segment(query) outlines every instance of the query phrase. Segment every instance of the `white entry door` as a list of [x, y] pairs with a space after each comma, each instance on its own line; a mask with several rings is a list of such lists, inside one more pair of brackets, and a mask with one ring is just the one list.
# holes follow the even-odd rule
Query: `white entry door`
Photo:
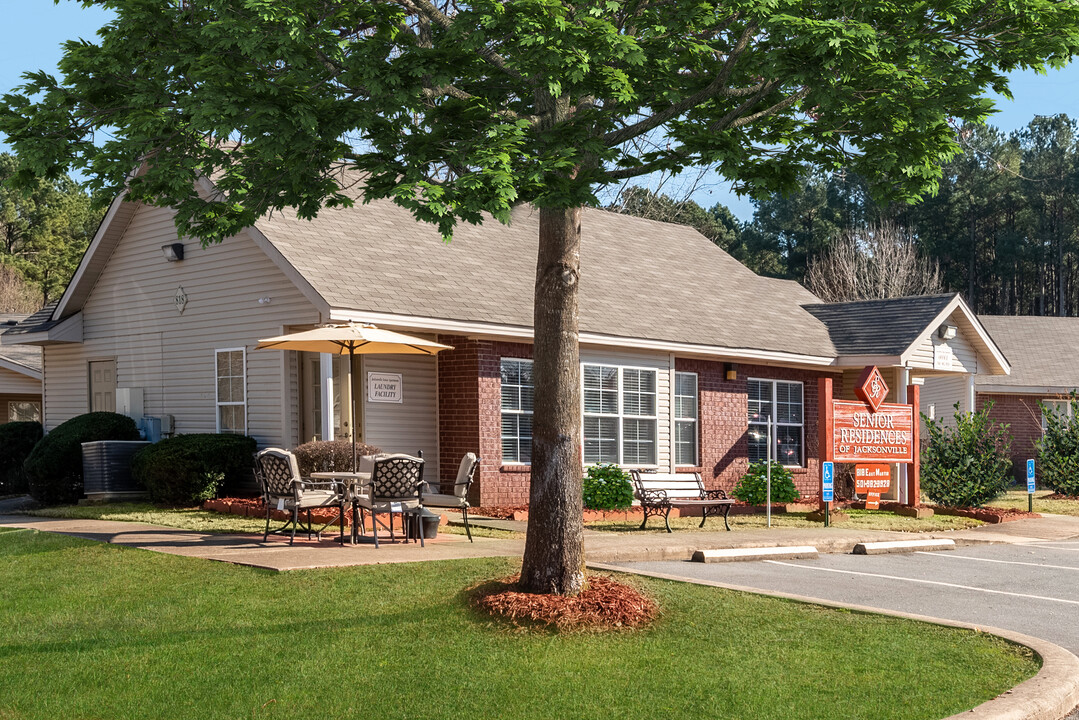
[[89, 362], [89, 395], [91, 412], [116, 412], [115, 398], [116, 390], [116, 359], [93, 361]]

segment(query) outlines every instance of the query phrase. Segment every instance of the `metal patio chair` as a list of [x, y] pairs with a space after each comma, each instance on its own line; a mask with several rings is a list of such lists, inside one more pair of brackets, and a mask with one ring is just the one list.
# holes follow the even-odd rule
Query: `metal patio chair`
[[313, 509], [333, 507], [337, 509], [340, 534], [344, 538], [344, 505], [347, 499], [343, 484], [337, 481], [316, 481], [301, 477], [295, 455], [289, 451], [277, 448], [268, 448], [255, 455], [255, 474], [261, 488], [266, 509], [266, 525], [264, 533], [264, 542], [271, 533], [270, 524], [273, 509], [291, 511], [291, 519], [271, 534], [283, 534], [291, 525], [290, 545], [294, 544], [297, 529], [300, 525], [301, 513], [306, 512], [306, 525], [303, 529], [311, 540], [312, 533], [320, 535], [335, 520], [331, 520], [315, 532], [310, 514]]
[[[379, 455], [375, 458], [370, 480], [363, 493], [355, 498], [361, 510], [371, 514], [375, 548], [379, 548], [377, 515], [380, 511], [390, 514], [390, 527], [391, 541], [395, 539], [392, 514], [399, 511], [404, 518], [408, 513], [418, 511], [421, 506], [424, 461], [422, 457], [399, 454]], [[420, 544], [424, 545], [423, 533], [420, 531]], [[408, 536], [407, 531], [405, 537], [407, 543]]]
[[422, 497], [422, 503], [424, 507], [434, 508], [457, 509], [461, 511], [468, 538], [472, 542], [468, 517], [468, 510], [470, 506], [467, 495], [480, 462], [479, 458], [473, 453], [469, 452], [462, 459], [459, 465], [458, 473], [451, 494], [431, 493], [433, 494], [424, 493]]

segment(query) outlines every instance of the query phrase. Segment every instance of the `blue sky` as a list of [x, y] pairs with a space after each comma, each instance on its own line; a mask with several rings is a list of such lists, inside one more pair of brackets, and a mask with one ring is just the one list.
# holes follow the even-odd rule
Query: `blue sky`
[[[51, 0], [3, 0], [5, 22], [0, 25], [0, 94], [20, 84], [21, 72], [42, 69], [53, 72], [62, 53], [61, 45], [65, 40], [79, 38], [93, 39], [98, 29], [110, 16], [98, 8], [83, 8], [79, 3], [63, 0], [57, 5]], [[1079, 116], [1079, 63], [1043, 76], [1030, 72], [1014, 73], [1010, 81], [1015, 101], [996, 98], [999, 112], [988, 121], [1007, 132], [1025, 125], [1035, 116], [1065, 113], [1074, 118]], [[751, 202], [730, 192], [729, 185], [718, 178], [700, 188], [691, 197], [707, 208], [718, 202], [728, 205], [737, 216], [744, 220], [751, 219], [753, 208]]]

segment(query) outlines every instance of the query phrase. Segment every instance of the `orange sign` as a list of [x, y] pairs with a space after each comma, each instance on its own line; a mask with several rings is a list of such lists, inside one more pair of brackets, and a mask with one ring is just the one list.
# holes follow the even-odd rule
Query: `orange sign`
[[889, 490], [891, 483], [890, 467], [886, 464], [860, 464], [855, 466], [855, 492], [859, 494], [872, 493], [880, 494]]
[[865, 504], [865, 509], [870, 510], [878, 510], [880, 506], [880, 493], [874, 492], [867, 493], [867, 498]]
[[876, 462], [913, 463], [914, 418], [912, 405], [881, 403], [875, 412], [868, 404], [862, 402], [833, 400], [833, 461], [838, 462]]
[[876, 366], [867, 366], [860, 376], [854, 391], [856, 396], [870, 406], [873, 412], [877, 412], [888, 395], [889, 389], [879, 370]]

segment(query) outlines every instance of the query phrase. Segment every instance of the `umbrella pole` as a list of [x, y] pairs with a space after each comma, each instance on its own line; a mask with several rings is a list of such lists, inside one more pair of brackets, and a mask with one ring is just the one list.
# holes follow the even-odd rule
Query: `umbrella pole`
[[352, 445], [352, 473], [357, 472], [357, 459], [356, 430], [355, 425], [357, 421], [357, 407], [355, 393], [355, 384], [353, 379], [354, 359], [354, 349], [350, 344], [349, 349], [349, 358], [350, 362], [348, 375], [350, 383], [351, 411], [352, 416], [350, 425]]

